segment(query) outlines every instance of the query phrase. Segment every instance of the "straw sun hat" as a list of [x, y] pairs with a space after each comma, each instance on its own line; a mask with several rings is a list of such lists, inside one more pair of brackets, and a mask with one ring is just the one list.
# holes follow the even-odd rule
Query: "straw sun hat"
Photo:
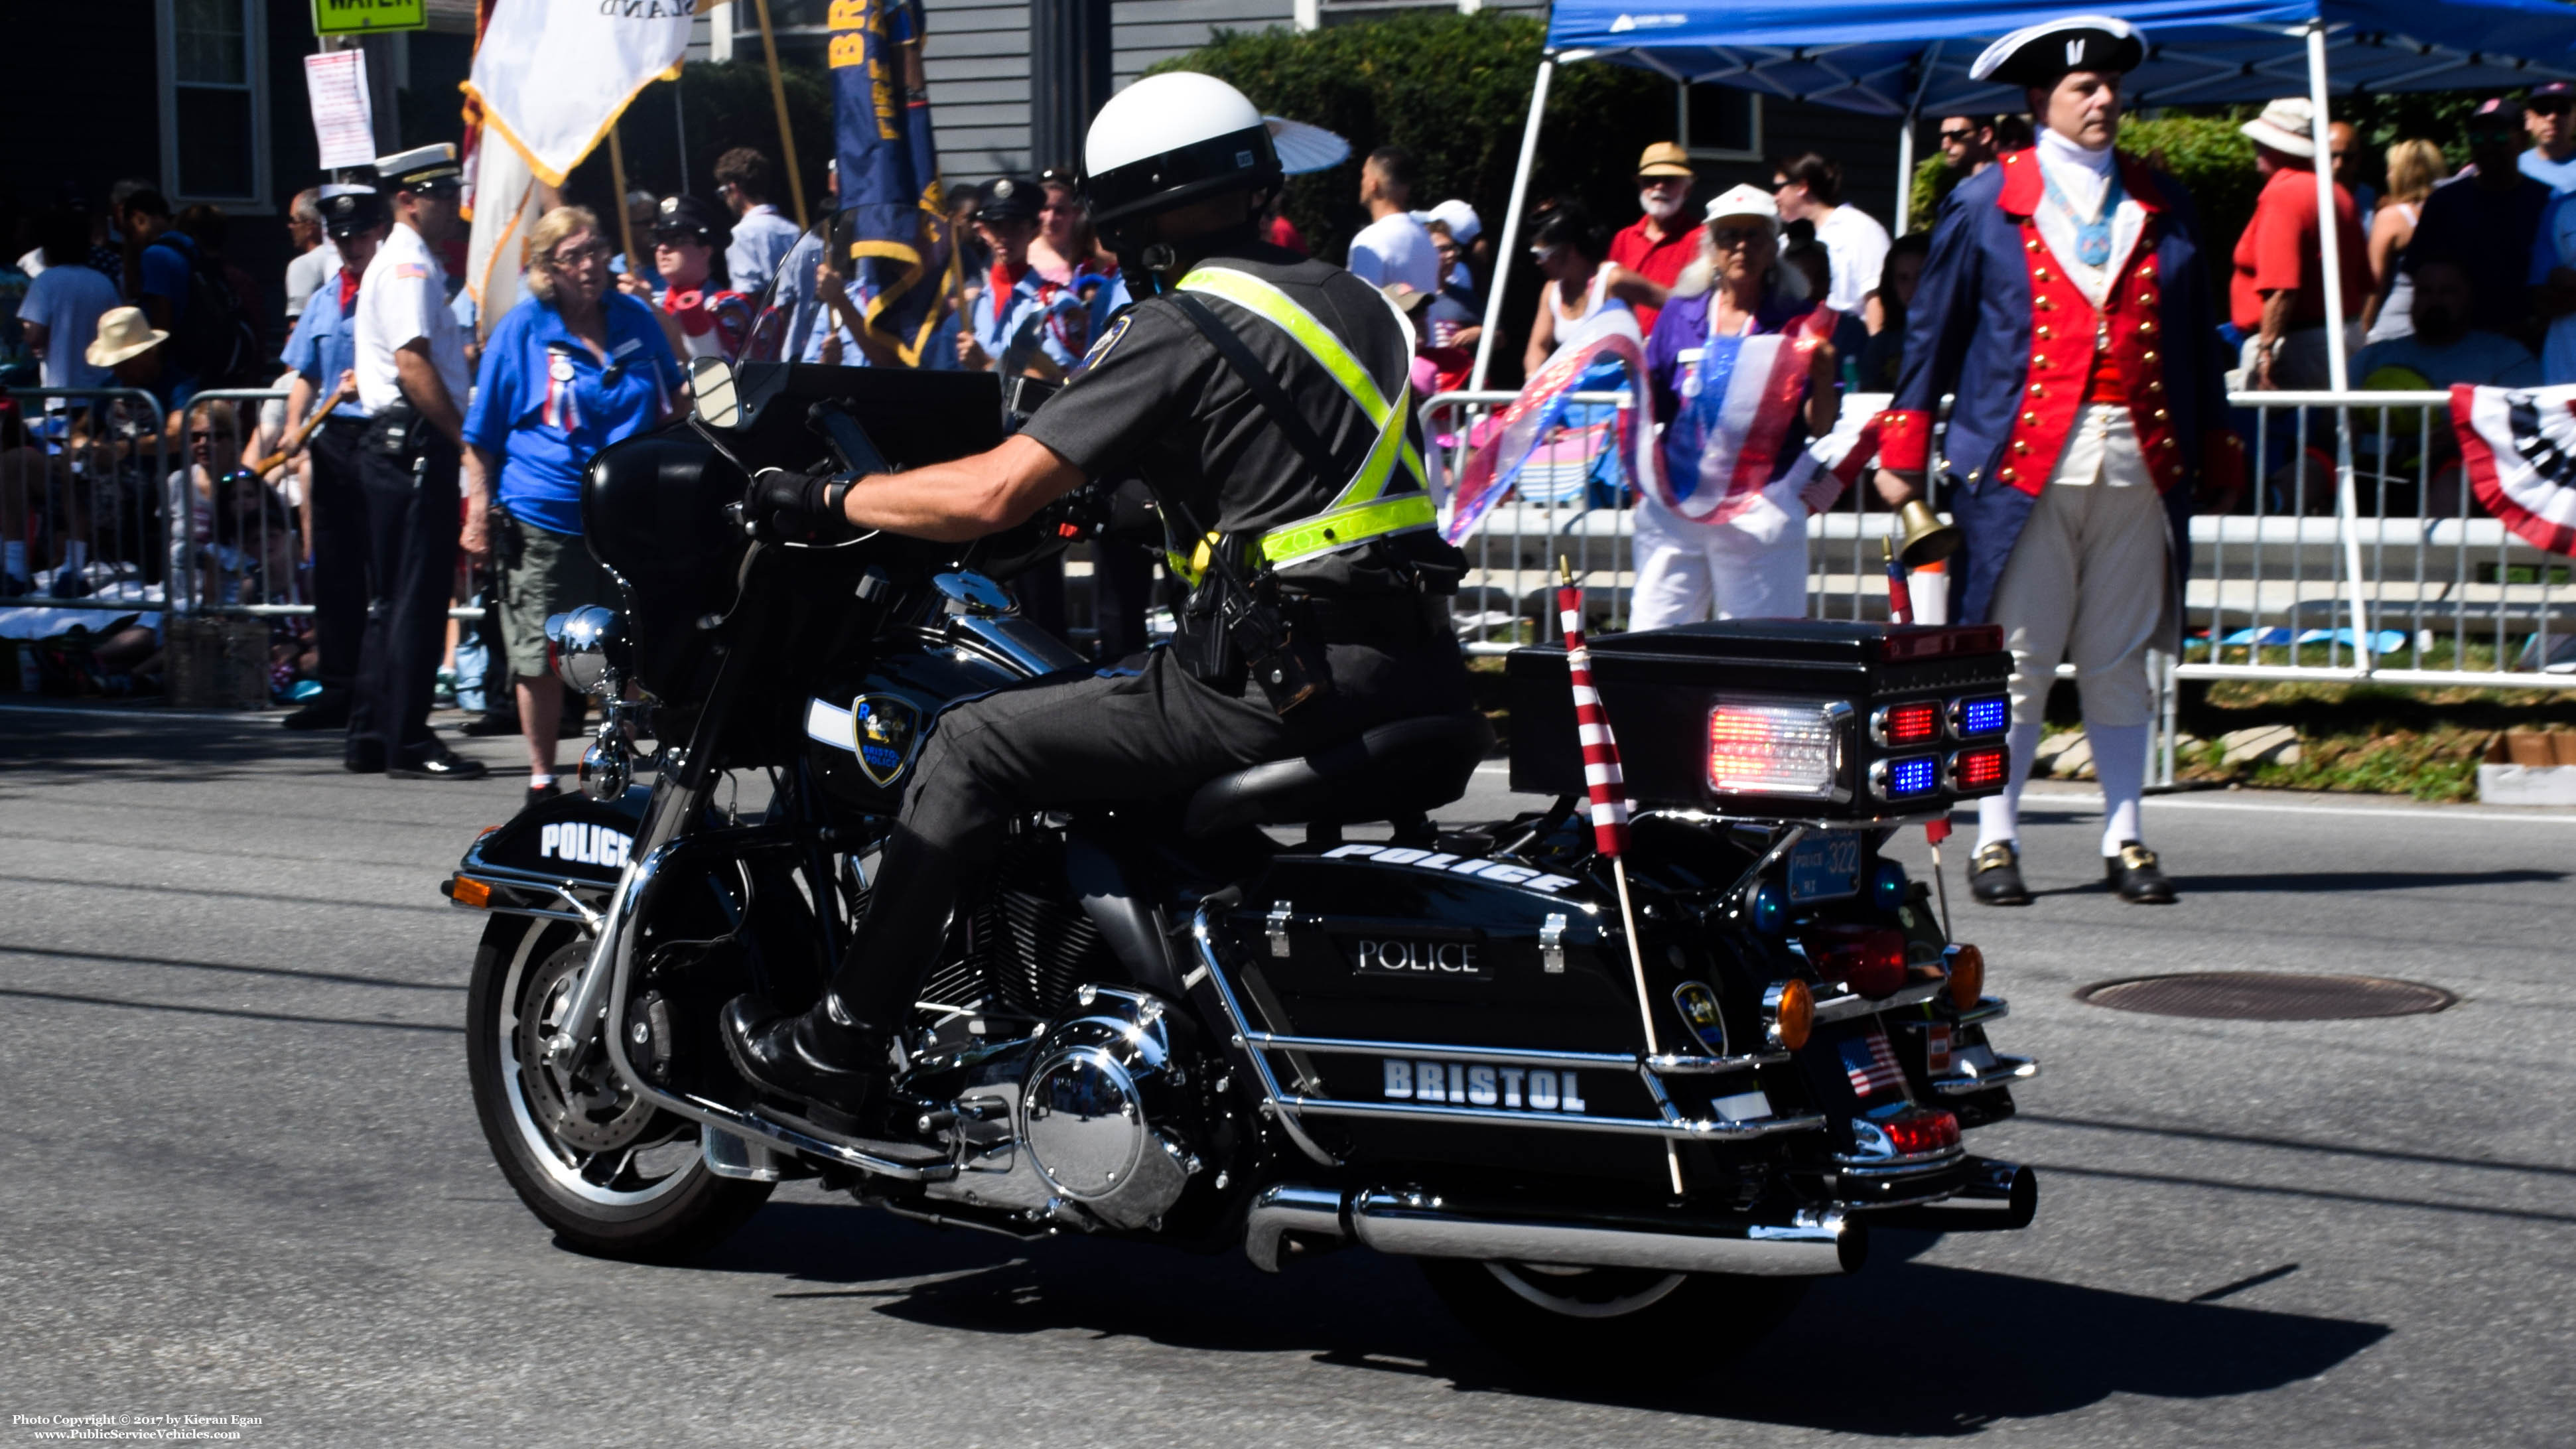
[[166, 341], [170, 334], [152, 327], [141, 309], [131, 306], [111, 309], [100, 317], [95, 338], [85, 351], [85, 360], [93, 367], [108, 368], [133, 358]]

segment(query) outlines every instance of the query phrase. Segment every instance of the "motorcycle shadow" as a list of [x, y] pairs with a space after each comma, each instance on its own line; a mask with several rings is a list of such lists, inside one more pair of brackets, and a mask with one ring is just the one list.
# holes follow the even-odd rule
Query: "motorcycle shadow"
[[[1869, 1435], [1971, 1434], [1999, 1421], [2062, 1415], [2118, 1394], [2200, 1400], [2264, 1392], [2327, 1372], [2388, 1335], [2386, 1325], [2201, 1302], [2181, 1302], [1918, 1260], [1938, 1240], [1930, 1234], [1883, 1232], [1862, 1274], [1818, 1283], [1792, 1317], [1751, 1353], [1694, 1384], [1551, 1377], [1505, 1358], [1454, 1323], [1411, 1264], [1353, 1248], [1266, 1276], [1232, 1253], [1196, 1256], [1161, 1247], [1106, 1241], [1016, 1242], [982, 1233], [940, 1230], [835, 1203], [776, 1201], [702, 1267], [787, 1278], [780, 1298], [848, 1297], [890, 1318], [997, 1336], [1073, 1331], [1211, 1353], [1304, 1353], [1320, 1365], [1446, 1380], [1453, 1388]], [[1844, 1370], [1872, 1362], [1912, 1367], [1881, 1390]]]

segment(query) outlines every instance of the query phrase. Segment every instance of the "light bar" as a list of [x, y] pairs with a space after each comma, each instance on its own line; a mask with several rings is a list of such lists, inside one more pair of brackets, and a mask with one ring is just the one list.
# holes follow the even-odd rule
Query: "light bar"
[[1925, 744], [1935, 739], [1941, 727], [1943, 709], [1936, 701], [1918, 701], [1884, 707], [1874, 713], [1871, 720], [1871, 733], [1875, 742], [1884, 747], [1907, 747]]
[[2006, 783], [2008, 772], [2008, 747], [2002, 744], [1957, 752], [1950, 758], [1949, 773], [1953, 789], [1962, 792], [1999, 788]]
[[1876, 762], [1871, 768], [1871, 784], [1874, 792], [1883, 800], [1892, 802], [1923, 798], [1938, 793], [1942, 782], [1939, 758], [1931, 754]]
[[1709, 712], [1706, 780], [1712, 791], [1823, 800], [1833, 798], [1840, 769], [1841, 735], [1836, 716], [1848, 710], [1833, 704], [1758, 704], [1721, 701]]
[[1950, 731], [1954, 737], [1964, 740], [1999, 734], [2010, 726], [2010, 702], [2007, 696], [1995, 695], [1963, 698], [1952, 701], [1948, 711]]

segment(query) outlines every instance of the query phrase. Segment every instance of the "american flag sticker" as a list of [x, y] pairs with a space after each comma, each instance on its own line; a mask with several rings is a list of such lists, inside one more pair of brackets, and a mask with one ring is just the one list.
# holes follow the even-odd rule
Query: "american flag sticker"
[[1867, 1033], [1845, 1039], [1839, 1048], [1854, 1095], [1865, 1099], [1878, 1092], [1903, 1089], [1904, 1073], [1883, 1030], [1873, 1026]]

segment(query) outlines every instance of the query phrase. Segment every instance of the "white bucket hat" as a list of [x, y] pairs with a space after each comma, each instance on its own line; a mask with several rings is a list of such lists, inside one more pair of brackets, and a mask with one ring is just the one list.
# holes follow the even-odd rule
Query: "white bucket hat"
[[2269, 102], [2257, 118], [2240, 126], [2240, 132], [2259, 144], [2289, 155], [2313, 159], [2317, 151], [2311, 132], [2313, 117], [2312, 103], [2308, 97], [2284, 97]]
[[1772, 194], [1750, 185], [1740, 184], [1712, 199], [1704, 210], [1704, 223], [1713, 223], [1722, 217], [1739, 216], [1757, 217], [1766, 222], [1775, 239], [1780, 229], [1780, 220], [1776, 202]]

